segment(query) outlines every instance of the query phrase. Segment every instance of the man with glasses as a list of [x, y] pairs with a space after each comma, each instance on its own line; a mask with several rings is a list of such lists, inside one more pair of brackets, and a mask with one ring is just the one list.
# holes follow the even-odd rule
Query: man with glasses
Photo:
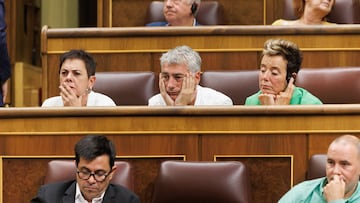
[[195, 17], [198, 11], [198, 9], [200, 5], [201, 0], [164, 0], [163, 7], [163, 13], [167, 22], [153, 22], [146, 25], [149, 26], [195, 26], [199, 25], [197, 22]]
[[134, 193], [122, 186], [119, 185], [109, 184], [117, 168], [114, 164], [116, 153], [113, 143], [104, 136], [100, 135], [88, 135], [80, 140], [75, 146], [75, 155], [77, 171], [76, 172], [76, 180], [65, 182], [56, 183], [44, 185], [39, 189], [38, 196], [31, 201], [33, 203], [52, 203], [56, 202], [73, 203], [111, 203], [115, 202], [128, 203], [139, 203], [140, 201], [138, 197]]
[[179, 46], [170, 50], [162, 55], [160, 59], [161, 67], [161, 72], [159, 75], [159, 85], [160, 93], [150, 98], [148, 104], [150, 106], [166, 106], [205, 105], [233, 105], [232, 100], [227, 96], [213, 89], [200, 86], [199, 84], [201, 75], [201, 59], [199, 54], [188, 46]]

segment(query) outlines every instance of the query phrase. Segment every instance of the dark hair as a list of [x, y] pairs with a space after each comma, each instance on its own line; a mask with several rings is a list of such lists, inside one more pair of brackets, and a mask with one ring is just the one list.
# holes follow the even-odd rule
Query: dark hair
[[264, 47], [262, 54], [263, 56], [265, 55], [274, 56], [279, 55], [283, 57], [287, 62], [287, 79], [290, 79], [292, 73], [298, 73], [300, 69], [302, 61], [302, 54], [300, 50], [296, 44], [292, 42], [286, 40], [278, 39], [270, 39], [265, 42]]
[[113, 143], [104, 136], [102, 135], [87, 135], [81, 139], [76, 143], [75, 148], [74, 147], [75, 153], [76, 165], [78, 165], [80, 158], [80, 157], [88, 161], [90, 161], [101, 155], [108, 155], [109, 157], [109, 161], [110, 167], [111, 169], [114, 165], [115, 158], [116, 154], [116, 151]]
[[60, 63], [59, 72], [60, 74], [60, 70], [65, 60], [70, 59], [78, 59], [82, 60], [85, 64], [85, 65], [87, 72], [88, 77], [95, 75], [96, 68], [96, 64], [93, 58], [90, 54], [83, 50], [71, 50], [69, 51], [64, 53], [60, 58]]

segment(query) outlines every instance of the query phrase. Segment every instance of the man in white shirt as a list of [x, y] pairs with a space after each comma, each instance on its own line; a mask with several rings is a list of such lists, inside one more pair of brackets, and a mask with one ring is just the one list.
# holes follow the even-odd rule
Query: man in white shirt
[[160, 59], [161, 63], [161, 72], [159, 75], [159, 85], [160, 93], [150, 98], [148, 104], [149, 106], [164, 105], [170, 106], [201, 105], [233, 105], [232, 100], [226, 95], [210, 88], [202, 87], [199, 84], [201, 76], [201, 59], [198, 53], [187, 46], [179, 46], [170, 50], [162, 55]]

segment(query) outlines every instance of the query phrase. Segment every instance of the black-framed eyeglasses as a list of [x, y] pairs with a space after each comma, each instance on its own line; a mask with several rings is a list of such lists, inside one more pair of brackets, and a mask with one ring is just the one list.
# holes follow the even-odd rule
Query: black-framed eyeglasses
[[105, 180], [109, 175], [111, 172], [111, 171], [107, 173], [101, 170], [100, 171], [96, 171], [93, 173], [89, 171], [81, 171], [77, 170], [78, 177], [83, 180], [88, 180], [92, 175], [93, 177], [97, 182], [101, 182], [105, 181]]

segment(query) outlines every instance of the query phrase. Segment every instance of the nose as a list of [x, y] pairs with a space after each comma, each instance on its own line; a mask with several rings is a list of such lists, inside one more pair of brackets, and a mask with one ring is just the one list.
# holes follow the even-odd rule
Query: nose
[[263, 80], [268, 81], [270, 76], [270, 72], [269, 71], [261, 72], [260, 70], [260, 79]]
[[95, 179], [94, 173], [93, 175], [92, 173], [87, 181], [91, 184], [93, 184], [97, 182]]
[[65, 81], [72, 81], [73, 77], [72, 73], [69, 72], [65, 77]]
[[174, 77], [170, 76], [167, 82], [167, 85], [168, 89], [172, 89], [171, 90], [175, 88], [177, 84], [177, 82]]
[[165, 2], [164, 2], [167, 7], [170, 7], [172, 4], [172, 0], [165, 0]]
[[333, 170], [333, 174], [338, 175], [342, 174], [341, 173], [340, 166], [337, 164], [335, 164]]

